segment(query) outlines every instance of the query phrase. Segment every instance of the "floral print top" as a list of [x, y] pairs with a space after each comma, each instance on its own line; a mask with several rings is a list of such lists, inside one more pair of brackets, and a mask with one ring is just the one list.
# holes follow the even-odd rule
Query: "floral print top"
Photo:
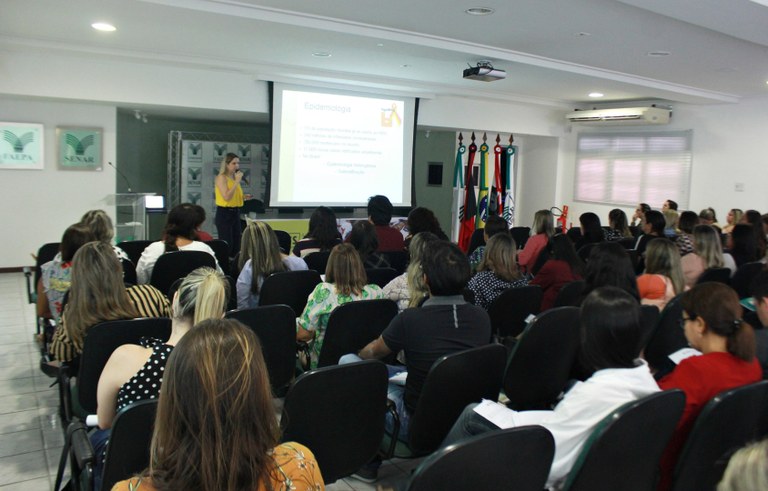
[[386, 298], [381, 288], [373, 284], [366, 285], [360, 295], [343, 295], [336, 292], [335, 284], [323, 282], [316, 286], [313, 292], [309, 295], [307, 304], [302, 314], [297, 320], [297, 329], [303, 329], [309, 331], [314, 331], [314, 339], [309, 343], [311, 352], [311, 368], [316, 368], [330, 314], [333, 309], [346, 303], [358, 300], [369, 300]]

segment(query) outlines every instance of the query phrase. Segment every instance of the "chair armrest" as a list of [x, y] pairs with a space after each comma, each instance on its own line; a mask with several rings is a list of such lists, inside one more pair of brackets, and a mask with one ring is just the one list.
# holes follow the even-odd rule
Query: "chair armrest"
[[384, 456], [384, 460], [390, 459], [394, 456], [398, 438], [401, 423], [397, 411], [395, 402], [387, 398], [386, 411], [390, 413], [393, 419], [393, 431], [390, 440], [390, 445], [387, 450], [387, 454]]

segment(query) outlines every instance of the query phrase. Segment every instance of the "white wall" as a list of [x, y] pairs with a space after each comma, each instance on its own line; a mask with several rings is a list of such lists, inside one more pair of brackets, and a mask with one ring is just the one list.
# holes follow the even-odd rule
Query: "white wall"
[[538, 136], [523, 136], [515, 140], [519, 142], [519, 156], [517, 172], [515, 226], [531, 226], [535, 212], [542, 209], [549, 209], [554, 206], [560, 206], [556, 200], [556, 192], [559, 144], [559, 139], [554, 137]]
[[114, 219], [114, 206], [107, 205], [107, 198], [115, 190], [115, 171], [107, 166], [104, 171], [59, 171], [56, 164], [56, 126], [99, 127], [103, 129], [103, 149], [105, 161], [114, 160], [116, 151], [116, 110], [114, 106], [81, 103], [49, 102], [10, 99], [3, 97], [0, 101], [0, 119], [4, 121], [17, 122], [40, 123], [44, 125], [44, 136], [45, 166], [43, 170], [0, 170], [0, 208], [2, 212], [2, 230], [5, 236], [0, 242], [0, 268], [6, 268], [33, 265], [34, 261], [30, 256], [45, 242], [59, 242], [62, 234], [67, 226], [78, 221], [85, 211], [96, 208], [105, 209]]

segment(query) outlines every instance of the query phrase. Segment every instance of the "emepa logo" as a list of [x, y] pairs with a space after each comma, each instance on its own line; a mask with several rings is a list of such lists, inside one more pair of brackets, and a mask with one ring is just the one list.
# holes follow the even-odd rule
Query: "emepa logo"
[[16, 153], [23, 153], [25, 146], [34, 141], [34, 136], [33, 132], [28, 132], [24, 134], [19, 137], [16, 134], [9, 130], [4, 130], [3, 133], [4, 140], [10, 144]]

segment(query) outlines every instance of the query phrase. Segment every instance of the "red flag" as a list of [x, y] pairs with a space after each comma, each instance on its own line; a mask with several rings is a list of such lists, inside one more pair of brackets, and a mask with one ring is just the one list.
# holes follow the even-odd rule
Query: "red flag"
[[460, 211], [460, 224], [458, 245], [464, 252], [468, 251], [470, 240], [475, 228], [476, 200], [472, 176], [472, 172], [474, 157], [477, 151], [477, 146], [474, 141], [476, 136], [472, 133], [472, 142], [469, 147], [469, 153], [466, 166], [465, 179], [465, 188], [463, 205]]

